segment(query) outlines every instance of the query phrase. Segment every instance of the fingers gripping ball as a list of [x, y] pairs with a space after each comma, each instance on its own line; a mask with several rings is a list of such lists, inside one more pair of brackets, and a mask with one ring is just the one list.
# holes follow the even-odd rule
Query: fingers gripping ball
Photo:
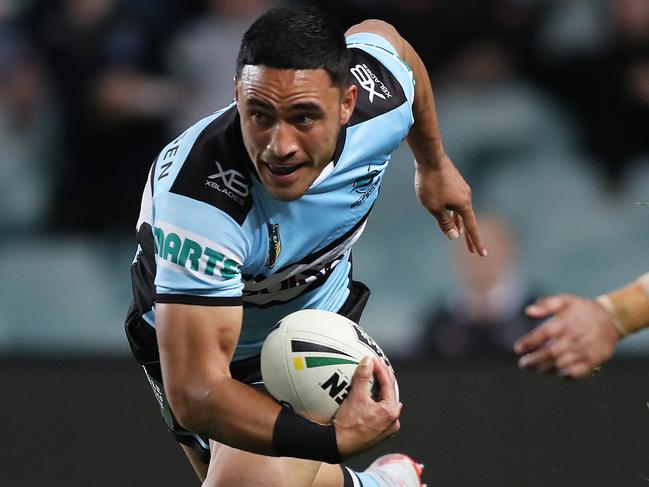
[[[302, 415], [320, 423], [330, 423], [338, 408], [349, 393], [355, 369], [363, 356], [378, 357], [389, 361], [377, 343], [356, 323], [336, 313], [319, 310], [301, 310], [283, 318], [265, 340], [261, 354], [261, 373], [267, 390], [276, 399]], [[371, 379], [368, 393], [376, 397], [378, 391], [373, 390], [375, 381]], [[398, 400], [398, 387], [395, 380], [395, 390]]]

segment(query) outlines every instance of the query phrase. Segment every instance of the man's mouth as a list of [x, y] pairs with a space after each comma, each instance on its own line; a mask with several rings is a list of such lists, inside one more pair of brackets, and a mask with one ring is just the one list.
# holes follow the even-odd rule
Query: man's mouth
[[280, 175], [280, 176], [292, 174], [293, 173], [302, 167], [307, 165], [306, 163], [298, 164], [293, 164], [289, 165], [285, 164], [275, 164], [264, 162], [269, 171], [270, 172], [275, 175]]

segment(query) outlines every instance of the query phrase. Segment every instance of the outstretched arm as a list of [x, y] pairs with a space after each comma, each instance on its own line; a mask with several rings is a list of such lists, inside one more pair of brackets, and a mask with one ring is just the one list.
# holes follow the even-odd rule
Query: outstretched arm
[[416, 81], [413, 108], [414, 122], [406, 139], [415, 157], [415, 188], [417, 196], [422, 205], [437, 219], [439, 227], [450, 239], [457, 239], [464, 229], [468, 249], [472, 252], [477, 251], [480, 256], [487, 256], [486, 248], [482, 241], [472, 205], [470, 188], [445, 152], [442, 144], [431, 84], [427, 71], [420, 57], [408, 42], [388, 23], [378, 20], [366, 20], [348, 29], [346, 35], [362, 32], [374, 33], [386, 39], [396, 49], [398, 54], [412, 69]]
[[550, 318], [541, 325], [517, 341], [514, 347], [516, 353], [523, 354], [518, 363], [521, 368], [557, 373], [563, 376], [577, 378], [588, 376], [593, 369], [612, 357], [616, 343], [625, 336], [649, 325], [649, 274], [645, 274], [632, 283], [595, 299], [587, 299], [568, 294], [553, 296], [541, 299], [527, 308], [526, 312], [531, 318]]

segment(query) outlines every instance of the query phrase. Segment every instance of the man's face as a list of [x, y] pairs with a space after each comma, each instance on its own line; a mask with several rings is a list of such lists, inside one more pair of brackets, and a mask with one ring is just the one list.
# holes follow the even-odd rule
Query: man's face
[[353, 111], [356, 99], [356, 87], [353, 85], [344, 90], [333, 84], [327, 72], [323, 69], [294, 70], [245, 65], [236, 83], [236, 94], [244, 144], [262, 183], [273, 197], [287, 202], [301, 197], [316, 179], [324, 167], [332, 160], [339, 131], [342, 125], [347, 123]]

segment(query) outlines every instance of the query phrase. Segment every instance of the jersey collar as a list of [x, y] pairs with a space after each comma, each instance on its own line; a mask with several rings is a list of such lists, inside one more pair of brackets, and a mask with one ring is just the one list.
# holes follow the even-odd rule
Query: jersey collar
[[343, 151], [346, 139], [347, 124], [342, 126], [339, 132], [333, 157], [331, 162], [325, 166], [314, 182], [313, 182], [309, 188], [310, 189], [314, 187], [324, 180], [333, 172], [334, 168], [338, 161]]

